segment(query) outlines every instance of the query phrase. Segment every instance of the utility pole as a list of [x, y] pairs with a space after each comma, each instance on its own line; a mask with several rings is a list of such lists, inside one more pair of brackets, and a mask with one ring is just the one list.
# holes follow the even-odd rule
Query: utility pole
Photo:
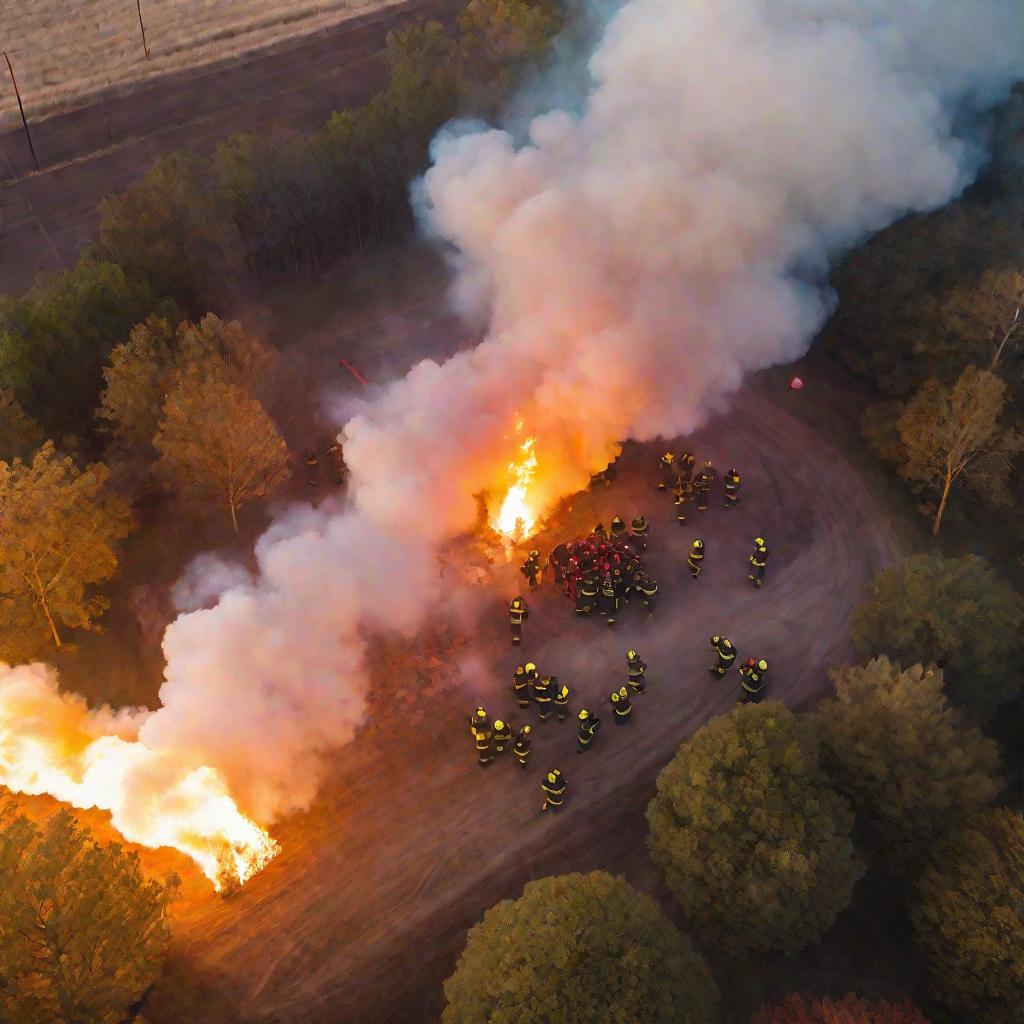
[[6, 61], [14, 87], [15, 92], [22, 120], [30, 151], [37, 171], [39, 170], [39, 165], [29, 129], [24, 109], [11, 62], [7, 52], [3, 50], [3, 55]]
[[141, 0], [136, 0], [138, 15], [146, 59], [150, 59], [150, 52], [147, 41], [141, 8]]

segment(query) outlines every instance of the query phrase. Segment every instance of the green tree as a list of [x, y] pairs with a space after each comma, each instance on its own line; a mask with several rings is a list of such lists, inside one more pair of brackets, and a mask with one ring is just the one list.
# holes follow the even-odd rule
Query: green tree
[[702, 727], [659, 775], [656, 795], [647, 808], [649, 849], [667, 884], [700, 937], [735, 954], [773, 950], [790, 954], [819, 939], [850, 901], [854, 886], [864, 867], [854, 856], [850, 835], [854, 817], [846, 800], [834, 791], [819, 764], [818, 742], [811, 728], [777, 701], [742, 706]]
[[502, 901], [486, 912], [481, 922], [472, 928], [454, 973], [443, 983], [447, 1003], [442, 1024], [681, 1024], [712, 1024], [717, 1020], [718, 990], [702, 960], [649, 896], [639, 893], [621, 879], [602, 872], [547, 877], [527, 884], [520, 899]]
[[971, 825], [940, 844], [919, 882], [917, 902], [910, 909], [917, 942], [928, 958], [934, 992], [954, 1012], [987, 1024], [1022, 1024], [1024, 1018], [1024, 821], [1006, 808], [979, 813]]
[[834, 674], [837, 698], [820, 704], [811, 718], [823, 744], [823, 763], [836, 789], [848, 798], [888, 866], [904, 873], [917, 869], [937, 839], [963, 822], [966, 816], [993, 800], [999, 787], [995, 775], [999, 761], [998, 746], [975, 729], [960, 727], [945, 700], [941, 670], [915, 665], [905, 671], [883, 656], [862, 667], [846, 668]]
[[80, 471], [71, 458], [58, 456], [52, 442], [45, 442], [28, 464], [16, 459], [13, 463], [0, 462], [0, 657], [10, 661], [37, 652], [48, 636], [56, 647], [62, 647], [61, 628], [88, 628], [107, 606], [105, 598], [89, 594], [90, 585], [112, 577], [117, 562], [112, 543], [130, 533], [131, 516], [125, 502], [106, 491], [107, 469], [100, 462]]
[[777, 1005], [762, 1008], [755, 1016], [751, 1024], [930, 1024], [916, 1007], [907, 1000], [897, 1004], [882, 1000], [871, 1002], [850, 994], [838, 1000], [826, 998], [818, 1000], [798, 995], [789, 996]]
[[1018, 595], [979, 557], [948, 558], [934, 553], [913, 555], [877, 575], [872, 582], [872, 597], [857, 609], [852, 618], [853, 639], [859, 656], [865, 660], [882, 654], [901, 664], [934, 663], [944, 669], [945, 687], [953, 699], [981, 714], [990, 714], [1000, 703], [1013, 699], [1021, 687], [1018, 652], [1024, 615]]
[[[884, 423], [880, 411], [866, 416], [861, 425], [867, 441], [882, 458], [888, 456], [901, 476], [933, 490], [939, 496], [932, 527], [932, 535], [938, 535], [953, 485], [962, 479], [970, 482], [977, 493], [995, 506], [1007, 506], [1012, 499], [1008, 484], [1012, 459], [1023, 449], [1022, 437], [1001, 423], [1007, 387], [997, 375], [971, 365], [966, 368], [951, 388], [934, 379], [926, 381], [902, 408], [895, 420], [895, 432]], [[895, 411], [888, 403], [882, 406], [887, 414]]]
[[15, 458], [28, 458], [44, 441], [42, 430], [36, 422], [23, 411], [12, 390], [0, 387], [0, 460], [11, 461]]
[[139, 182], [101, 202], [98, 253], [120, 265], [129, 276], [149, 281], [159, 294], [169, 295], [190, 307], [200, 300], [220, 295], [224, 286], [237, 279], [243, 267], [241, 240], [220, 196], [211, 186], [209, 162], [193, 153], [179, 150], [159, 159]]
[[0, 1019], [15, 1024], [118, 1024], [127, 1018], [128, 1010], [160, 973], [170, 935], [166, 909], [177, 893], [178, 879], [173, 877], [162, 882], [144, 878], [136, 856], [113, 844], [101, 846], [63, 810], [39, 829], [9, 805], [0, 812]]
[[229, 512], [234, 530], [238, 531], [237, 512], [242, 505], [254, 499], [271, 495], [289, 476], [285, 442], [260, 402], [221, 374], [208, 375], [193, 372], [184, 374], [168, 394], [154, 445], [160, 457], [157, 468], [183, 494], [217, 504]]
[[127, 336], [132, 325], [155, 313], [173, 316], [173, 304], [159, 301], [149, 285], [127, 276], [120, 266], [85, 258], [65, 273], [40, 278], [33, 289], [21, 297], [0, 297], [0, 378], [12, 389], [21, 407], [42, 425], [47, 435], [56, 438], [84, 427], [95, 405], [102, 381], [102, 368], [113, 345]]

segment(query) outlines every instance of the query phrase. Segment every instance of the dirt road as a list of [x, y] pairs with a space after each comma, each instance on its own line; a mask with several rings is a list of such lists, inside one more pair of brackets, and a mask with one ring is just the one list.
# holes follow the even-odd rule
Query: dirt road
[[73, 265], [82, 246], [95, 238], [99, 200], [137, 179], [160, 156], [183, 146], [205, 152], [234, 132], [266, 130], [276, 125], [305, 129], [319, 125], [335, 110], [365, 101], [381, 83], [383, 72], [378, 55], [387, 32], [415, 16], [446, 19], [459, 5], [450, 0], [409, 0], [384, 9], [348, 18], [329, 30], [220, 65], [168, 75], [135, 90], [33, 124], [28, 110], [40, 171], [36, 172], [21, 127], [0, 133], [0, 293], [16, 292], [30, 285], [37, 272], [58, 270]]
[[[499, 569], [481, 632], [459, 657], [472, 681], [433, 707], [426, 728], [371, 727], [338, 754], [332, 776], [315, 808], [276, 829], [284, 853], [234, 899], [195, 898], [182, 911], [177, 940], [184, 955], [217, 978], [217, 987], [245, 1018], [339, 1024], [412, 1024], [439, 1010], [441, 981], [450, 972], [467, 930], [497, 899], [517, 896], [526, 880], [558, 872], [604, 868], [623, 874], [636, 885], [656, 891], [658, 883], [645, 853], [643, 812], [658, 773], [686, 736], [734, 703], [738, 680], [716, 682], [708, 675], [710, 634], [724, 631], [741, 653], [769, 659], [768, 692], [794, 706], [805, 705], [830, 687], [825, 670], [850, 656], [847, 621], [872, 572], [896, 559], [901, 545], [856, 473], [842, 455], [785, 411], [790, 392], [773, 401], [745, 390], [730, 417], [711, 422], [692, 442], [695, 452], [712, 455], [720, 472], [734, 463], [743, 475], [742, 505], [725, 513], [719, 499], [684, 528], [676, 524], [668, 498], [652, 489], [657, 448], [629, 448], [617, 483], [607, 491], [579, 497], [557, 532], [539, 538], [541, 549], [619, 514], [645, 511], [653, 526], [647, 560], [661, 582], [662, 604], [648, 621], [639, 608], [627, 608], [613, 631], [599, 619], [578, 622], [567, 600], [549, 584], [532, 598], [522, 654], [572, 687], [574, 712], [585, 702], [605, 720], [594, 750], [576, 757], [573, 721], [538, 724], [532, 764], [525, 773], [506, 758], [479, 770], [465, 720], [476, 703], [521, 723], [508, 688], [516, 658], [509, 644], [502, 603], [519, 588], [514, 565]], [[621, 685], [627, 648], [635, 646], [649, 665], [648, 693], [636, 699], [633, 725], [616, 729], [606, 700], [611, 687]], [[568, 804], [559, 816], [541, 814], [540, 775], [557, 764], [569, 779]], [[766, 588], [754, 592], [745, 577], [751, 540], [762, 533], [772, 549]], [[690, 580], [684, 554], [697, 534], [707, 542], [706, 570], [699, 580]]]

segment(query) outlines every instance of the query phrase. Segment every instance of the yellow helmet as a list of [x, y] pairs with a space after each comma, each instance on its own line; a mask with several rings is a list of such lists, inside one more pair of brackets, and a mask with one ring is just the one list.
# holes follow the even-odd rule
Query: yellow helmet
[[520, 598], [515, 598], [511, 603], [512, 608], [516, 609], [520, 608], [522, 603]]
[[495, 730], [500, 730], [504, 728], [504, 721], [500, 720], [495, 720], [494, 725]]
[[763, 672], [768, 670], [768, 662], [762, 659], [757, 664], [758, 669]]
[[588, 709], [584, 708], [578, 712], [578, 718], [582, 721], [586, 720], [590, 717], [590, 713]]
[[699, 538], [694, 539], [692, 546], [695, 548], [703, 548], [704, 544], [703, 540]]
[[672, 461], [674, 458], [674, 454], [670, 451], [666, 451], [662, 458], [666, 461]]
[[525, 665], [525, 670], [527, 673], [532, 672], [537, 672], [536, 665], [531, 662]]
[[522, 735], [527, 736], [532, 732], [532, 728], [529, 724], [522, 726], [521, 733]]
[[638, 656], [636, 650], [629, 650], [627, 653], [627, 660], [635, 660]]
[[535, 549], [529, 551], [529, 558], [539, 558], [539, 552]]
[[620, 699], [620, 695], [618, 691], [612, 691], [610, 698], [613, 703], [616, 702]]
[[547, 781], [554, 784], [557, 780], [557, 776], [555, 771], [552, 771], [547, 774]]
[[568, 687], [563, 684], [560, 689], [558, 693], [558, 697], [562, 699], [566, 699], [568, 697], [569, 693]]
[[719, 635], [716, 635], [711, 637], [711, 644], [715, 644], [719, 642], [721, 638]]
[[757, 546], [765, 546], [765, 540], [761, 537], [756, 537], [754, 540], [754, 544]]
[[628, 697], [628, 693], [627, 689], [624, 684], [618, 691], [620, 697]]
[[480, 718], [486, 718], [487, 714], [485, 710], [482, 706], [478, 706], [475, 711], [475, 717]]

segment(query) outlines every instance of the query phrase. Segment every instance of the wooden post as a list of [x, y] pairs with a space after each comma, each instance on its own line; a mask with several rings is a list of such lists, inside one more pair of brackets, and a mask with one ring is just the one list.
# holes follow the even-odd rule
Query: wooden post
[[146, 59], [150, 59], [150, 52], [147, 41], [141, 8], [141, 0], [136, 0], [138, 15]]
[[3, 54], [7, 64], [14, 87], [19, 109], [31, 154], [37, 171], [40, 169], [23, 106], [10, 58], [5, 50]]

